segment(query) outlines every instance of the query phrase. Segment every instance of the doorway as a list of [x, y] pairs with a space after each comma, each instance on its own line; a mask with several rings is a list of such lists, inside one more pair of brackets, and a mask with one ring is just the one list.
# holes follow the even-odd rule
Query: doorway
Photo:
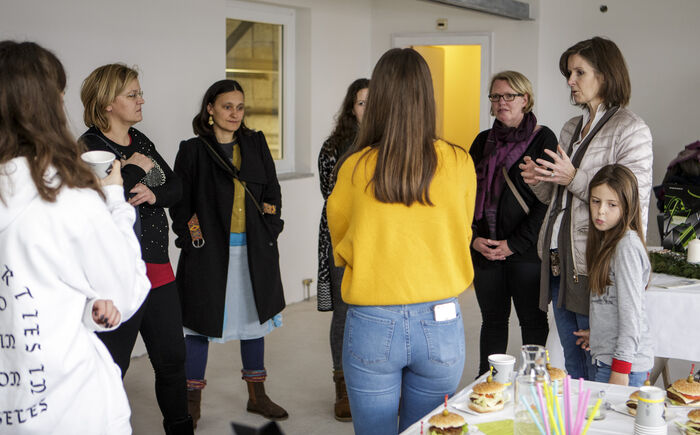
[[490, 59], [490, 34], [430, 34], [426, 35], [394, 35], [393, 40], [394, 47], [412, 47], [426, 59], [432, 75], [436, 104], [436, 129], [439, 137], [468, 149], [478, 133], [490, 127], [491, 121], [488, 102], [486, 98], [488, 83], [491, 74]]

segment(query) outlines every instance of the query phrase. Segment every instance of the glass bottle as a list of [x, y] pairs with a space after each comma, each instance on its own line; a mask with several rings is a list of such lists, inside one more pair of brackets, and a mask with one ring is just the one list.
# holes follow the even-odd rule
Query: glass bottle
[[[543, 346], [537, 345], [525, 345], [521, 347], [522, 359], [522, 364], [516, 375], [514, 393], [514, 435], [537, 435], [541, 433], [538, 424], [544, 429], [544, 424], [540, 410], [540, 403], [537, 387], [538, 382], [542, 393], [542, 402], [546, 405], [547, 401], [543, 387], [550, 384], [550, 379], [545, 363], [545, 350]], [[545, 407], [545, 414], [547, 416], [547, 411]]]

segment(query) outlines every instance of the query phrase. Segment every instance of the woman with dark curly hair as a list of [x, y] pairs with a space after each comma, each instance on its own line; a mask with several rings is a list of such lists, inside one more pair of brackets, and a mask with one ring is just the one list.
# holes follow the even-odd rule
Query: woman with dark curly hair
[[364, 114], [369, 84], [369, 79], [361, 78], [354, 81], [348, 88], [339, 112], [334, 130], [324, 143], [319, 154], [318, 163], [321, 192], [324, 198], [324, 202], [319, 229], [318, 260], [318, 278], [317, 291], [318, 311], [333, 311], [330, 332], [330, 341], [333, 364], [333, 378], [336, 385], [335, 418], [340, 421], [351, 421], [351, 416], [342, 367], [342, 345], [347, 305], [343, 302], [340, 291], [344, 267], [335, 267], [333, 260], [332, 250], [326, 215], [326, 202], [333, 189], [335, 182], [333, 174], [336, 163], [345, 153], [355, 139], [359, 125]]

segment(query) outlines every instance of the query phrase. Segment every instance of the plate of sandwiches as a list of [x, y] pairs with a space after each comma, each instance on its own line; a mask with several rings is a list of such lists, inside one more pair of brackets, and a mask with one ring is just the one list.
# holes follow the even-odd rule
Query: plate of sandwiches
[[685, 435], [700, 435], [700, 409], [696, 409], [689, 412], [687, 416], [688, 420], [684, 423], [677, 421], [675, 422], [678, 427], [680, 432]]
[[474, 385], [473, 389], [468, 394], [468, 401], [456, 403], [451, 406], [461, 411], [476, 415], [499, 411], [502, 410], [510, 398], [506, 392], [505, 394], [506, 385], [502, 383], [487, 380], [487, 381]]
[[667, 401], [671, 406], [690, 407], [700, 407], [700, 382], [695, 381], [692, 375], [687, 378], [677, 380], [667, 388]]

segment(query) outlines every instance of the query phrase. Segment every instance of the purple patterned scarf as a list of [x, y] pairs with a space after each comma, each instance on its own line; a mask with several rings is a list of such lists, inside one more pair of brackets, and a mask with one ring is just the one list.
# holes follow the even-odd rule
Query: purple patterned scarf
[[477, 189], [474, 220], [478, 221], [485, 216], [490, 230], [490, 238], [496, 238], [496, 217], [499, 199], [505, 182], [501, 168], [505, 167], [506, 171], [510, 170], [513, 164], [520, 159], [534, 136], [534, 130], [537, 124], [537, 120], [533, 112], [525, 113], [518, 127], [508, 127], [499, 120], [495, 120], [494, 124], [487, 137], [483, 152], [482, 159], [476, 167], [477, 181]]

